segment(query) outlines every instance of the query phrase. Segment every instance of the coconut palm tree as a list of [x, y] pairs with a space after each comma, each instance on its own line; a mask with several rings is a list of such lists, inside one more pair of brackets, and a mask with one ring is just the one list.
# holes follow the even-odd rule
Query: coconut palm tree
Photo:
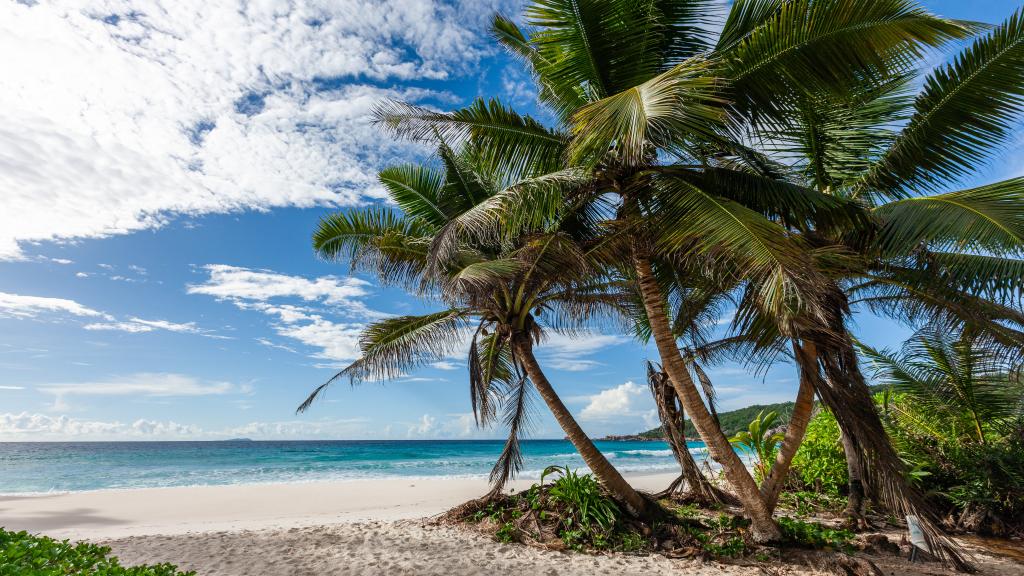
[[[926, 48], [970, 33], [966, 26], [932, 16], [908, 0], [884, 0], [868, 3], [851, 0], [733, 1], [718, 39], [708, 38], [707, 14], [714, 14], [712, 3], [549, 0], [526, 7], [529, 30], [526, 34], [506, 18], [496, 17], [493, 34], [509, 51], [528, 65], [538, 82], [539, 98], [559, 124], [552, 130], [493, 101], [444, 114], [396, 103], [380, 111], [380, 119], [400, 135], [417, 138], [439, 133], [450, 139], [469, 139], [514, 160], [511, 171], [554, 163], [587, 170], [592, 182], [576, 190], [579, 195], [612, 200], [615, 224], [610, 233], [629, 240], [629, 257], [663, 365], [683, 405], [751, 518], [753, 538], [764, 542], [781, 536], [755, 483], [704, 404], [677, 345], [662, 284], [667, 253], [682, 253], [712, 261], [744, 282], [752, 303], [791, 336], [795, 325], [824, 317], [828, 305], [818, 294], [829, 279], [818, 271], [806, 239], [790, 234], [790, 228], [823, 226], [857, 218], [857, 204], [778, 180], [773, 162], [743, 143], [752, 125], [782, 123], [792, 111], [795, 96], [809, 90], [836, 90], [859, 80], [887, 78], [895, 63], [910, 63]], [[545, 194], [519, 190], [497, 195], [445, 231], [445, 235], [488, 235], [497, 227], [515, 231], [521, 209], [557, 205]]]
[[531, 389], [537, 391], [589, 468], [615, 498], [634, 514], [644, 514], [648, 505], [590, 440], [551, 386], [533, 351], [550, 330], [569, 335], [615, 313], [620, 299], [609, 284], [601, 280], [583, 246], [586, 238], [572, 236], [574, 231], [587, 230], [576, 221], [586, 216], [572, 211], [516, 238], [444, 246], [455, 255], [441, 263], [429, 257], [437, 247], [440, 233], [457, 218], [502, 190], [502, 186], [521, 187], [572, 184], [573, 174], [546, 175], [509, 184], [501, 162], [470, 145], [458, 153], [442, 144], [438, 154], [443, 166], [405, 165], [387, 168], [378, 177], [401, 212], [381, 207], [335, 213], [322, 220], [313, 237], [314, 248], [322, 258], [349, 263], [354, 270], [372, 271], [384, 282], [402, 285], [423, 295], [445, 302], [447, 309], [427, 314], [387, 318], [369, 325], [360, 336], [361, 357], [315, 390], [298, 409], [304, 412], [325, 388], [341, 377], [353, 381], [392, 379], [456, 352], [469, 336], [468, 357], [472, 406], [479, 425], [489, 425], [501, 409], [510, 435], [491, 475], [494, 495], [522, 466], [519, 439], [529, 419]]

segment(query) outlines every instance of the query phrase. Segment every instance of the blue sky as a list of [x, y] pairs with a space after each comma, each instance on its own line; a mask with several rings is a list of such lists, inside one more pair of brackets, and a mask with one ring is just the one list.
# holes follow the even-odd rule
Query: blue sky
[[[293, 410], [310, 389], [353, 358], [359, 326], [383, 315], [429, 310], [429, 304], [314, 258], [309, 236], [321, 215], [381, 197], [373, 174], [383, 165], [423, 154], [414, 145], [390, 141], [366, 121], [369, 110], [382, 97], [397, 97], [444, 109], [463, 104], [478, 95], [497, 95], [528, 109], [532, 88], [518, 67], [491, 47], [484, 30], [494, 8], [515, 14], [516, 2], [344, 1], [317, 3], [222, 3], [81, 1], [0, 3], [0, 52], [20, 55], [0, 62], [0, 241], [0, 440], [270, 438], [369, 438], [496, 437], [503, 431], [473, 428], [463, 358], [453, 357], [395, 382], [336, 388], [307, 414], [295, 417]], [[643, 379], [644, 348], [621, 335], [595, 333], [579, 339], [553, 338], [538, 351], [557, 388], [590, 434], [633, 432], [655, 423]], [[724, 409], [792, 398], [797, 384], [791, 367], [780, 366], [758, 379], [731, 364], [711, 369]], [[947, 16], [996, 23], [1019, 6], [1013, 1], [929, 1], [924, 5]], [[897, 345], [908, 330], [869, 316], [858, 315], [859, 333], [873, 345]], [[1021, 139], [977, 178], [988, 181], [1021, 174]], [[554, 422], [541, 410], [532, 436], [561, 436]]]

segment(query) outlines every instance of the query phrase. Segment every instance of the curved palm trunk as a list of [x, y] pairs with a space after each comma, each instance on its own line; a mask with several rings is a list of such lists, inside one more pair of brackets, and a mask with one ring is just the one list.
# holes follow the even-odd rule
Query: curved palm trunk
[[779, 452], [767, 476], [762, 483], [760, 489], [769, 509], [775, 511], [781, 491], [786, 482], [793, 459], [801, 444], [812, 416], [816, 383], [819, 377], [818, 368], [816, 361], [816, 349], [813, 343], [800, 344], [794, 340], [793, 347], [800, 373], [800, 384], [791, 417]]
[[976, 571], [956, 544], [943, 533], [936, 516], [920, 492], [910, 485], [907, 479], [905, 466], [895, 450], [877, 412], [865, 379], [860, 369], [856, 351], [845, 325], [845, 312], [850, 310], [845, 295], [837, 289], [831, 295], [833, 301], [821, 333], [815, 339], [818, 361], [823, 370], [824, 377], [819, 384], [818, 393], [822, 402], [834, 415], [844, 436], [853, 443], [849, 448], [859, 456], [857, 473], [865, 472], [870, 474], [870, 485], [879, 500], [898, 516], [916, 515], [932, 553], [959, 570], [971, 572]]
[[761, 543], [781, 539], [781, 533], [753, 478], [706, 407], [693, 381], [686, 363], [679, 351], [669, 323], [663, 294], [654, 276], [650, 261], [639, 255], [635, 255], [635, 263], [640, 291], [651, 329], [664, 369], [668, 374], [682, 404], [713, 458], [722, 465], [724, 473], [746, 514], [752, 522], [751, 530], [754, 540]]
[[521, 337], [514, 341], [515, 352], [525, 371], [563, 430], [592, 472], [611, 494], [635, 516], [643, 516], [647, 511], [647, 503], [641, 495], [627, 483], [618, 471], [598, 449], [582, 429], [556, 393], [540, 367], [533, 353], [532, 345], [528, 337]]
[[735, 498], [712, 484], [701, 472], [687, 445], [685, 435], [685, 419], [683, 411], [679, 410], [676, 403], [677, 398], [675, 390], [666, 373], [657, 371], [648, 363], [649, 383], [666, 438], [683, 473], [659, 496], [671, 496], [677, 493], [681, 500], [695, 502], [706, 505], [720, 503], [736, 503]]

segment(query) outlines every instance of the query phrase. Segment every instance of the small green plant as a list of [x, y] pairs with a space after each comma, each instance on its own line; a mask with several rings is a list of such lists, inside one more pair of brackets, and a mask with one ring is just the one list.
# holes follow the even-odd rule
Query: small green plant
[[619, 511], [615, 503], [603, 493], [600, 484], [589, 474], [581, 475], [567, 466], [551, 466], [544, 470], [540, 480], [541, 484], [552, 473], [560, 476], [552, 482], [547, 494], [551, 500], [566, 506], [566, 515], [563, 520], [567, 528], [578, 526], [587, 528], [593, 525], [607, 531], [614, 527]]
[[640, 532], [631, 531], [619, 533], [619, 551], [626, 553], [637, 553], [643, 551], [647, 546], [647, 540]]
[[515, 525], [510, 522], [504, 522], [495, 534], [497, 540], [504, 543], [511, 543], [518, 540], [517, 530]]
[[71, 543], [67, 540], [59, 541], [47, 537], [32, 535], [25, 532], [10, 532], [0, 528], [0, 574], [43, 576], [195, 576], [195, 572], [179, 572], [176, 566], [168, 563], [127, 567], [121, 565], [116, 557], [110, 556], [110, 548], [89, 543]]
[[708, 555], [715, 557], [735, 557], [744, 554], [747, 549], [746, 543], [740, 533], [740, 529], [746, 526], [745, 519], [724, 514], [720, 514], [716, 519], [706, 519], [700, 527], [691, 527], [689, 531]]
[[853, 533], [846, 530], [830, 528], [817, 523], [808, 522], [786, 517], [780, 517], [778, 522], [785, 540], [797, 546], [819, 549], [850, 551], [850, 543], [854, 537]]
[[729, 440], [732, 444], [755, 456], [758, 460], [754, 465], [755, 478], [758, 482], [762, 481], [775, 460], [779, 445], [785, 437], [782, 433], [771, 431], [779, 420], [776, 412], [770, 411], [766, 413], [762, 411], [749, 424], [747, 430], [738, 432]]
[[821, 493], [802, 490], [785, 492], [780, 495], [780, 503], [794, 511], [797, 517], [806, 517], [822, 511], [835, 512], [841, 509], [845, 504], [845, 500], [835, 495], [828, 493]]

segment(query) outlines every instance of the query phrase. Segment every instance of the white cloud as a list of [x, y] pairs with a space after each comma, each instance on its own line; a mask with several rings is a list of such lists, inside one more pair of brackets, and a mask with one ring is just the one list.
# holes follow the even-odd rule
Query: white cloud
[[458, 363], [446, 360], [431, 363], [430, 366], [436, 369], [449, 371], [452, 370], [457, 370], [463, 366]]
[[122, 440], [126, 439], [171, 440], [194, 439], [224, 439], [242, 437], [257, 439], [349, 438], [367, 436], [366, 419], [361, 418], [307, 421], [254, 422], [215, 430], [207, 430], [200, 426], [169, 421], [138, 419], [132, 422], [88, 420], [70, 417], [66, 415], [54, 416], [37, 413], [0, 413], [0, 440], [7, 441], [58, 440]]
[[[276, 319], [272, 326], [277, 334], [319, 349], [314, 357], [344, 362], [356, 359], [359, 355], [358, 337], [367, 319], [385, 317], [382, 313], [369, 309], [361, 299], [369, 294], [370, 283], [353, 277], [341, 278], [333, 276], [325, 276], [312, 279], [283, 274], [268, 270], [257, 270], [220, 264], [203, 266], [210, 276], [204, 283], [188, 286], [188, 293], [208, 295], [234, 304], [241, 309], [258, 311]], [[303, 301], [304, 306], [270, 301], [287, 298]], [[343, 323], [326, 317], [327, 312], [347, 318]], [[305, 304], [320, 305], [325, 310], [317, 310]]]
[[279, 335], [294, 339], [308, 346], [320, 348], [320, 352], [315, 357], [326, 359], [342, 361], [350, 361], [360, 357], [358, 338], [363, 328], [363, 324], [345, 323], [336, 323], [315, 315], [309, 323], [303, 324], [288, 324], [276, 326], [276, 330]]
[[35, 386], [38, 391], [54, 396], [54, 410], [62, 410], [67, 408], [66, 399], [72, 396], [122, 396], [145, 397], [188, 397], [226, 394], [232, 392], [246, 392], [250, 389], [245, 386], [239, 386], [226, 382], [204, 382], [192, 377], [174, 373], [139, 373], [126, 376], [119, 376], [105, 380], [48, 384]]
[[50, 258], [49, 260], [54, 263], [55, 263], [63, 265], [69, 265], [75, 263], [71, 260], [62, 258]]
[[33, 318], [42, 313], [64, 313], [82, 317], [100, 317], [111, 319], [108, 315], [68, 299], [22, 295], [0, 292], [0, 317], [27, 318]]
[[286, 275], [267, 270], [252, 269], [220, 264], [203, 266], [209, 274], [208, 280], [202, 284], [188, 286], [189, 294], [203, 294], [234, 301], [247, 300], [263, 302], [274, 298], [293, 297], [309, 302], [320, 301], [330, 305], [343, 306], [349, 313], [364, 315], [369, 313], [357, 299], [368, 294], [366, 289], [371, 283], [352, 277], [340, 278], [333, 276], [325, 276], [310, 280], [304, 277]]
[[77, 272], [75, 275], [76, 277], [81, 278], [85, 278], [89, 277], [89, 274], [84, 272]]
[[407, 436], [411, 437], [416, 436], [426, 436], [431, 434], [435, 431], [437, 422], [436, 418], [428, 414], [424, 414], [418, 422], [408, 427]]
[[0, 292], [0, 318], [33, 319], [44, 313], [63, 314], [87, 318], [102, 318], [104, 322], [90, 322], [82, 327], [91, 331], [119, 331], [131, 333], [141, 333], [159, 330], [181, 333], [197, 334], [213, 338], [227, 338], [198, 327], [194, 322], [178, 323], [165, 320], [148, 320], [132, 316], [126, 321], [119, 321], [112, 315], [92, 309], [69, 299], [21, 295]]
[[22, 386], [21, 386], [0, 385], [0, 390], [22, 390], [25, 388]]
[[[21, 258], [20, 241], [101, 237], [161, 226], [176, 214], [192, 215], [283, 206], [350, 205], [378, 192], [373, 168], [409, 148], [384, 138], [366, 119], [373, 104], [383, 97], [449, 99], [420, 88], [403, 88], [401, 81], [446, 78], [455, 73], [470, 73], [491, 43], [484, 33], [487, 19], [501, 1], [461, 0], [450, 6], [436, 1], [302, 0], [295, 2], [206, 2], [202, 0], [57, 0], [48, 3], [10, 2], [0, 3], [0, 52], [20, 57], [0, 59], [0, 74], [6, 81], [0, 97], [0, 187], [5, 193], [5, 209], [0, 215], [0, 258]], [[387, 89], [368, 84], [367, 80], [395, 86]]]
[[165, 320], [149, 320], [133, 317], [126, 321], [122, 321], [86, 324], [83, 329], [94, 331], [121, 331], [131, 333], [142, 333], [160, 330], [178, 333], [198, 334], [213, 338], [226, 339], [227, 337], [214, 334], [197, 326], [195, 322], [177, 323]]
[[629, 339], [620, 335], [615, 335], [592, 333], [584, 333], [572, 337], [556, 333], [550, 333], [537, 349], [544, 365], [556, 369], [567, 371], [585, 371], [603, 365], [598, 361], [584, 357], [606, 348], [626, 343]]
[[648, 388], [630, 381], [616, 387], [603, 390], [597, 394], [590, 396], [588, 403], [580, 413], [580, 419], [588, 421], [617, 419], [627, 417], [646, 417], [649, 413], [652, 402]]

